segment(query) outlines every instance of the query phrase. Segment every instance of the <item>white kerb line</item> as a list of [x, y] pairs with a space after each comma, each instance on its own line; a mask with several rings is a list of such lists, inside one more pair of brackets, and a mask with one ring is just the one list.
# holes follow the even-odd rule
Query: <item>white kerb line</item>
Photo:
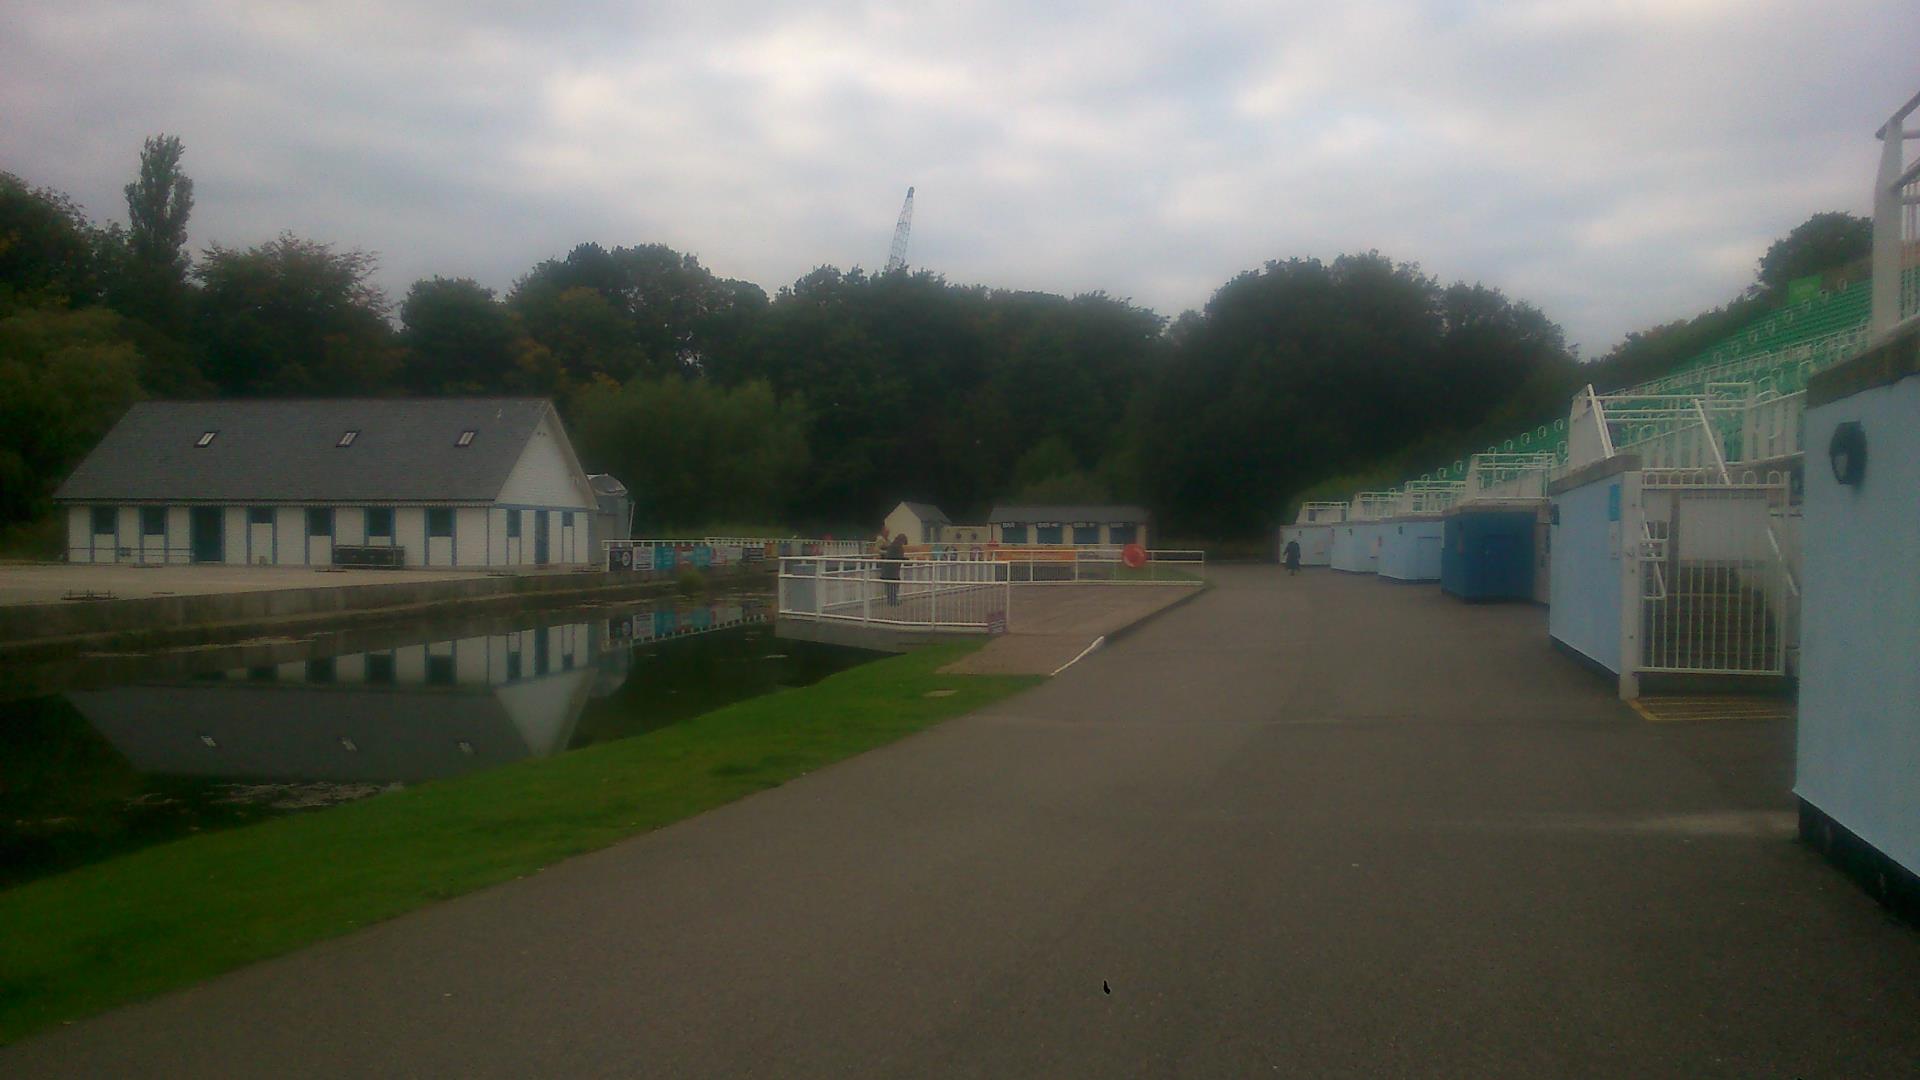
[[1069, 668], [1102, 645], [1106, 639], [1104, 634], [1093, 641], [1073, 659], [1050, 673], [1049, 677], [1056, 676]]

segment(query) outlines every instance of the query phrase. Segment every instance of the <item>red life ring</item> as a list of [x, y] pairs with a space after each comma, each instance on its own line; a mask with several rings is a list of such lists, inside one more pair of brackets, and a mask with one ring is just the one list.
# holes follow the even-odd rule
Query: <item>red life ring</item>
[[1138, 543], [1129, 543], [1122, 550], [1121, 557], [1124, 564], [1129, 568], [1138, 569], [1144, 567], [1148, 559], [1144, 550]]

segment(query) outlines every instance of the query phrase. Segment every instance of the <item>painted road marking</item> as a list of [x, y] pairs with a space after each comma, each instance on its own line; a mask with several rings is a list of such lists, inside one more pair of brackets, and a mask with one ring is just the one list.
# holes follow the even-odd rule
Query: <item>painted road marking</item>
[[1636, 699], [1628, 703], [1648, 721], [1660, 723], [1721, 721], [1793, 721], [1796, 716], [1796, 708], [1793, 702], [1767, 697], [1734, 696], [1655, 696]]

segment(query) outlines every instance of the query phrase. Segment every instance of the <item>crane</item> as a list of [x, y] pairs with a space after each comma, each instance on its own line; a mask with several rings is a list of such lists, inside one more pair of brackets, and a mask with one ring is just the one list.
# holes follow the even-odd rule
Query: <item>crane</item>
[[911, 185], [907, 190], [904, 202], [900, 211], [885, 269], [888, 273], [906, 266], [905, 258], [913, 211], [914, 189]]

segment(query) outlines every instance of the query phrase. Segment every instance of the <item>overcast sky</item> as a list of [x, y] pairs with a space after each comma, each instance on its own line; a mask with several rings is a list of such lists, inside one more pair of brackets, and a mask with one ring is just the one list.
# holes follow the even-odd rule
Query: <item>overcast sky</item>
[[851, 4], [377, 2], [0, 2], [0, 168], [73, 195], [98, 219], [119, 219], [144, 135], [180, 134], [196, 189], [191, 244], [254, 245], [282, 231], [379, 253], [382, 283], [396, 299], [422, 275], [470, 276], [497, 288], [578, 242], [667, 244], [772, 292], [819, 264], [883, 266], [904, 188], [918, 186], [909, 261], [959, 282], [1070, 293], [1103, 290], [1170, 314], [1201, 305], [1229, 276], [1270, 259], [1376, 249], [1443, 277], [1483, 281], [1541, 306], [1593, 357], [1631, 330], [1721, 303], [1747, 284], [1767, 243], [1819, 209], [1866, 212], [1879, 123], [1920, 85], [1920, 14], [1910, 0], [1567, 0], [1468, 2]]

